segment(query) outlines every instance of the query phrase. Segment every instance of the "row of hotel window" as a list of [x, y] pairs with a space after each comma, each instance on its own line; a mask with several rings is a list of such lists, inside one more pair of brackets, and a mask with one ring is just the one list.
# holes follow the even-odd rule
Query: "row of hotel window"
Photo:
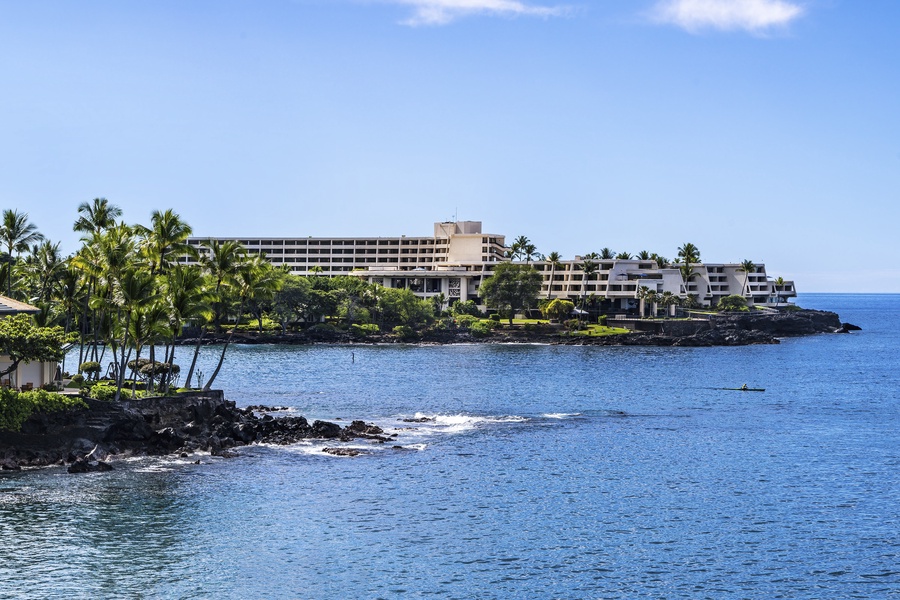
[[[235, 240], [246, 246], [377, 246], [421, 246], [449, 245], [449, 239], [438, 238], [436, 239], [381, 239], [359, 240], [355, 239], [345, 240], [288, 239], [284, 240]], [[482, 238], [482, 244], [489, 244], [503, 248], [497, 238]], [[208, 240], [190, 239], [187, 244], [194, 245], [199, 245]]]

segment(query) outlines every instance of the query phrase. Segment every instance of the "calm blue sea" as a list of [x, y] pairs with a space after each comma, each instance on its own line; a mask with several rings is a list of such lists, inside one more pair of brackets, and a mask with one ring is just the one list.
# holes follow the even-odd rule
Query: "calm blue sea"
[[[218, 382], [238, 404], [281, 404], [311, 419], [367, 419], [397, 434], [404, 451], [360, 443], [370, 454], [352, 459], [323, 455], [320, 443], [244, 449], [237, 459], [139, 459], [118, 463], [112, 473], [72, 476], [60, 468], [0, 475], [0, 598], [875, 598], [900, 597], [900, 362], [900, 295], [803, 295], [800, 305], [837, 311], [864, 331], [785, 340], [781, 345], [732, 348], [628, 348], [527, 346], [235, 347]], [[766, 393], [721, 391], [745, 383]], [[215, 358], [210, 347], [201, 369], [211, 373]], [[435, 416], [434, 422], [410, 424], [400, 418]]]

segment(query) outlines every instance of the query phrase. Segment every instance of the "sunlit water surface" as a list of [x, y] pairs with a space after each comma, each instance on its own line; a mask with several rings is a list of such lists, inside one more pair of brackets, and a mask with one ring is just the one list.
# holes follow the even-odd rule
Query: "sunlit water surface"
[[[240, 405], [277, 403], [312, 419], [363, 418], [396, 433], [403, 450], [357, 442], [371, 454], [347, 459], [322, 454], [321, 443], [246, 448], [237, 459], [139, 459], [118, 462], [112, 473], [72, 476], [57, 468], [0, 475], [0, 598], [396, 598], [882, 598], [900, 595], [900, 422], [897, 350], [900, 346], [900, 295], [806, 295], [803, 306], [835, 310], [864, 331], [787, 340], [780, 345], [733, 348], [632, 348], [525, 346], [475, 346], [233, 347], [217, 385]], [[200, 370], [212, 373], [216, 348], [206, 348]], [[745, 383], [766, 393], [722, 391]], [[409, 424], [400, 418], [435, 416], [433, 423]], [[187, 365], [189, 349], [181, 348], [180, 364]]]

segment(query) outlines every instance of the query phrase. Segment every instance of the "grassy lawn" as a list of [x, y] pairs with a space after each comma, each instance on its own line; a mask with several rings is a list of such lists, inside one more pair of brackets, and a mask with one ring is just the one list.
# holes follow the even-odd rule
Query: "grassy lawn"
[[586, 330], [576, 331], [572, 333], [572, 335], [593, 336], [605, 336], [625, 334], [631, 332], [627, 329], [623, 328], [611, 327], [600, 325], [588, 325]]

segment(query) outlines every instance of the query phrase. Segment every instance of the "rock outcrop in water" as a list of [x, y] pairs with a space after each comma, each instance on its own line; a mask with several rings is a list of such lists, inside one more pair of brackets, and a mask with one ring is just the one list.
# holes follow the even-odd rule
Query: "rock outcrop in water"
[[[0, 431], [0, 467], [5, 469], [71, 463], [70, 472], [86, 472], [104, 470], [109, 466], [104, 459], [109, 455], [152, 455], [185, 454], [205, 450], [215, 455], [228, 456], [230, 448], [255, 443], [291, 444], [304, 439], [318, 438], [345, 441], [359, 437], [378, 440], [380, 429], [356, 420], [347, 428], [334, 423], [316, 420], [310, 425], [304, 417], [288, 416], [276, 418], [269, 414], [258, 415], [254, 410], [237, 408], [233, 402], [225, 400], [221, 391], [179, 394], [175, 397], [126, 400], [115, 403], [86, 399], [88, 407], [63, 412], [34, 414], [24, 423], [20, 432]], [[261, 411], [267, 407], [254, 407]]]

